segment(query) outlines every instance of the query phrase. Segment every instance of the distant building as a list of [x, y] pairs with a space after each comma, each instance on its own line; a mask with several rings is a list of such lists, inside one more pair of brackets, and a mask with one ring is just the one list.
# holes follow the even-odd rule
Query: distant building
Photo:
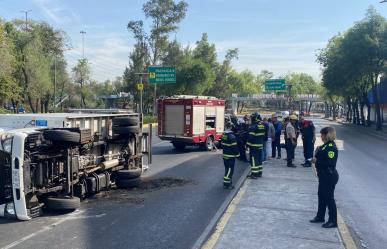
[[[377, 85], [377, 89], [380, 100], [382, 122], [387, 123], [387, 78], [383, 78], [385, 79], [382, 79], [381, 83]], [[374, 95], [372, 89], [368, 94], [368, 98], [370, 102], [371, 106], [370, 120], [374, 122], [376, 121], [375, 101]]]

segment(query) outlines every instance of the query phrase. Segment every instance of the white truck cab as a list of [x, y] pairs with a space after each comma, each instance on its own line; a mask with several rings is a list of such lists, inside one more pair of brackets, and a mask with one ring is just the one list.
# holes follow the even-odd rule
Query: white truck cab
[[74, 210], [79, 207], [81, 199], [88, 197], [113, 186], [124, 188], [133, 187], [139, 184], [141, 173], [148, 167], [143, 159], [144, 155], [148, 157], [148, 165], [151, 161], [150, 146], [151, 142], [149, 134], [142, 131], [142, 116], [134, 113], [84, 113], [27, 114], [0, 115], [0, 190], [0, 217], [15, 218], [22, 220], [28, 220], [41, 214], [45, 208], [59, 210]]

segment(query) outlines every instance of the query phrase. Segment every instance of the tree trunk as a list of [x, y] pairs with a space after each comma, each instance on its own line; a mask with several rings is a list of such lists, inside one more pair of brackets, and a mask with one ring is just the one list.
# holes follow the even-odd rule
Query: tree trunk
[[365, 104], [364, 101], [361, 101], [360, 104], [360, 111], [361, 121], [361, 125], [365, 126], [366, 125], [365, 122], [364, 108]]
[[360, 117], [359, 106], [359, 102], [357, 99], [355, 103], [356, 103], [355, 113], [356, 111], [356, 124], [359, 125], [360, 125]]
[[28, 102], [30, 106], [32, 112], [35, 113], [36, 113], [36, 109], [35, 109], [33, 104], [32, 99], [27, 90], [28, 88], [28, 76], [26, 71], [24, 67], [21, 67], [24, 78], [24, 90], [27, 95]]
[[382, 130], [382, 123], [381, 112], [380, 103], [379, 92], [377, 88], [377, 74], [374, 78], [373, 76], [373, 90], [372, 88], [374, 103], [375, 103], [376, 119], [376, 130]]

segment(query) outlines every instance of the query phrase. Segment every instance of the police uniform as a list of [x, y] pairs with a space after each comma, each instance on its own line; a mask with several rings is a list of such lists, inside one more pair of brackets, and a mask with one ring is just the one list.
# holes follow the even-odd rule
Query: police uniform
[[225, 169], [225, 173], [224, 177], [223, 182], [225, 188], [229, 188], [232, 187], [232, 178], [234, 170], [235, 162], [235, 158], [240, 156], [239, 155], [239, 154], [237, 142], [235, 135], [231, 131], [227, 131], [222, 135], [221, 139], [221, 143], [223, 150], [223, 158]]
[[337, 227], [337, 212], [336, 205], [334, 197], [334, 193], [335, 187], [338, 181], [339, 177], [338, 173], [336, 169], [336, 165], [338, 156], [338, 151], [335, 142], [329, 141], [323, 145], [319, 147], [316, 151], [316, 164], [315, 164], [319, 181], [318, 192], [318, 211], [316, 217], [310, 222], [323, 222], [325, 218], [326, 207], [329, 211], [329, 217], [328, 222], [323, 225], [323, 227]]
[[[254, 123], [250, 126], [248, 136], [247, 145], [249, 146], [250, 154], [251, 173], [250, 176], [254, 178], [263, 176], [262, 175], [263, 168], [262, 165], [262, 157], [263, 141], [265, 134], [265, 128], [264, 124], [260, 121], [259, 120], [258, 123]], [[252, 117], [252, 122], [254, 121], [253, 118]], [[255, 122], [257, 122], [257, 121], [256, 119]]]
[[303, 166], [308, 167], [310, 167], [312, 162], [314, 146], [315, 131], [315, 127], [312, 121], [307, 120], [303, 120], [301, 123], [300, 128], [301, 134], [302, 134], [303, 148], [305, 162], [304, 162]]

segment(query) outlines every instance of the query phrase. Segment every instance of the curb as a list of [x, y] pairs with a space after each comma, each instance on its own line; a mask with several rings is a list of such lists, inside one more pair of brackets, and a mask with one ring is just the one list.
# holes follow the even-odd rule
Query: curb
[[237, 194], [239, 193], [240, 189], [246, 180], [250, 169], [249, 165], [242, 174], [237, 183], [232, 191], [232, 192], [224, 201], [220, 207], [203, 232], [192, 247], [192, 249], [198, 249], [202, 248], [202, 247], [210, 237], [214, 231], [218, 223], [229, 206], [234, 199]]

